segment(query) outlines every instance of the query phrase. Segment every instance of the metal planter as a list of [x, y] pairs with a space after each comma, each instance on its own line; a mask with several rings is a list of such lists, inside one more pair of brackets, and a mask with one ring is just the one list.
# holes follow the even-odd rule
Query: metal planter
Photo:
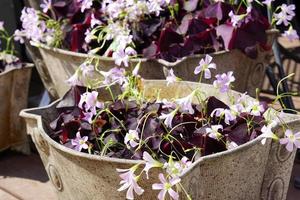
[[22, 118], [18, 115], [21, 110], [27, 107], [27, 99], [28, 95], [29, 83], [31, 76], [31, 72], [33, 65], [28, 64], [20, 69], [14, 69], [4, 72], [0, 74], [0, 95], [1, 99], [0, 110], [0, 151], [5, 149], [10, 148], [26, 153], [30, 152], [25, 128], [25, 124]]
[[[61, 97], [69, 88], [66, 81], [85, 60], [92, 57], [91, 55], [73, 52], [65, 50], [50, 47], [40, 44], [34, 44], [39, 50], [39, 52], [31, 51], [36, 65], [44, 84], [52, 96], [56, 98]], [[261, 88], [263, 81], [266, 65], [269, 63], [271, 51], [263, 51], [259, 50], [258, 56], [255, 60], [250, 58], [240, 51], [235, 49], [231, 51], [222, 51], [210, 54], [213, 58], [213, 62], [217, 64], [217, 70], [212, 70], [212, 76], [214, 77], [216, 73], [222, 73], [230, 71], [233, 71], [236, 79], [234, 83], [234, 90], [241, 92], [248, 92], [248, 95], [255, 96], [256, 92], [256, 88]], [[137, 63], [141, 61], [140, 74], [144, 79], [165, 79], [164, 68], [173, 68], [176, 75], [184, 80], [199, 82], [199, 76], [194, 75], [194, 69], [205, 55], [196, 55], [185, 57], [173, 63], [160, 59], [149, 60], [144, 58], [140, 59], [130, 59], [130, 69], [132, 69]], [[95, 58], [100, 65], [100, 69], [105, 71], [115, 66], [113, 58], [97, 56]], [[271, 45], [276, 37], [278, 31], [272, 29], [267, 31], [268, 37], [268, 44]], [[212, 83], [213, 80], [202, 80], [206, 83]]]
[[[225, 200], [240, 199], [254, 200], [263, 199], [281, 200], [286, 198], [295, 152], [290, 153], [282, 146], [279, 143], [268, 140], [265, 145], [261, 145], [261, 138], [257, 138], [250, 142], [231, 150], [203, 157], [194, 163], [191, 169], [181, 176], [182, 183], [194, 200], [206, 199], [205, 200], [221, 199]], [[50, 179], [56, 189], [59, 199], [67, 200], [96, 199], [102, 200], [104, 199], [125, 200], [125, 193], [115, 191], [119, 186], [119, 180], [116, 168], [128, 168], [137, 162], [132, 160], [118, 159], [87, 154], [75, 151], [57, 143], [48, 136], [49, 129], [48, 124], [58, 115], [55, 107], [58, 101], [46, 107], [34, 109], [23, 110], [20, 115], [25, 118], [27, 125], [27, 131], [30, 133], [42, 159]], [[168, 98], [181, 97], [187, 95], [193, 88], [200, 87], [207, 96], [214, 95], [218, 97], [225, 102], [229, 101], [228, 96], [221, 94], [210, 85], [188, 82], [182, 82], [173, 84], [167, 87], [165, 81], [159, 80], [149, 81], [144, 82], [146, 96], [151, 97], [157, 89], [160, 89], [161, 98]], [[151, 184], [158, 181], [157, 178], [158, 171], [153, 170], [150, 174], [150, 180], [144, 179], [138, 183], [145, 189], [145, 193], [141, 197], [137, 196], [137, 199], [145, 199], [149, 200], [156, 199], [157, 193], [151, 190]], [[288, 123], [290, 127], [296, 130], [300, 130], [299, 116], [295, 115], [285, 115], [284, 118]], [[180, 193], [180, 199], [185, 199], [184, 195]], [[232, 91], [232, 95], [237, 95], [237, 92]], [[278, 130], [281, 135], [283, 130]]]

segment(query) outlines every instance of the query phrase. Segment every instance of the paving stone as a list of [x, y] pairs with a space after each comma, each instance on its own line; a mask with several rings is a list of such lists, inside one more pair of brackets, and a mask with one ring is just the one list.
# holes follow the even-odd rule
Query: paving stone
[[20, 197], [13, 199], [30, 200], [57, 200], [54, 189], [51, 184], [48, 178], [41, 161], [37, 154], [33, 154], [29, 156], [24, 155], [11, 152], [5, 152], [0, 154], [0, 188], [7, 193], [0, 194], [0, 199], [1, 200], [7, 200], [6, 196], [1, 197], [1, 195], [5, 195], [10, 194], [14, 197]]
[[0, 199], [3, 200], [19, 200], [19, 198], [16, 198], [16, 197], [1, 189], [0, 190]]

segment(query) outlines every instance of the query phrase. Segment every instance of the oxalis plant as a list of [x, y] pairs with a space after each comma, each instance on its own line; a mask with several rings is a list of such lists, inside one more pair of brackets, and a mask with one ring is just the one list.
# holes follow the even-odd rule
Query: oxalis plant
[[[21, 42], [25, 38], [52, 46], [64, 48], [74, 51], [101, 55], [114, 58], [116, 64], [127, 66], [130, 58], [142, 57], [152, 59], [160, 58], [172, 62], [183, 57], [198, 54], [204, 54], [224, 50], [239, 49], [251, 58], [256, 58], [258, 53], [258, 44], [264, 49], [271, 49], [267, 44], [267, 37], [266, 30], [279, 26], [287, 27], [283, 34], [291, 40], [297, 39], [298, 35], [290, 22], [295, 15], [295, 6], [283, 4], [273, 9], [271, 5], [274, 0], [266, 0], [262, 1], [254, 0], [150, 0], [74, 0], [67, 1], [55, 0], [44, 0], [41, 5], [42, 11], [37, 11], [31, 8], [25, 8], [22, 13], [22, 29], [16, 32]], [[271, 25], [262, 13], [265, 8], [273, 11]]]
[[[269, 137], [284, 145], [287, 151], [292, 151], [296, 148], [300, 148], [300, 132], [295, 132], [282, 120], [282, 111], [269, 108], [255, 99], [251, 98], [245, 94], [236, 95], [230, 90], [235, 79], [232, 72], [217, 74], [214, 78], [213, 86], [218, 92], [228, 96], [229, 104], [224, 103], [215, 96], [207, 96], [201, 85], [190, 92], [187, 96], [177, 98], [161, 99], [159, 90], [154, 96], [156, 98], [146, 98], [143, 88], [143, 81], [138, 74], [139, 64], [130, 72], [126, 72], [124, 68], [113, 68], [108, 71], [99, 70], [95, 60], [89, 60], [82, 65], [68, 81], [73, 87], [56, 106], [60, 116], [50, 124], [52, 130], [50, 137], [61, 144], [80, 152], [110, 157], [136, 160], [140, 162], [128, 169], [116, 169], [120, 176], [120, 188], [116, 189], [120, 192], [126, 191], [126, 199], [134, 199], [134, 195], [143, 195], [144, 191], [139, 184], [140, 180], [153, 178], [153, 169], [160, 170], [158, 177], [159, 182], [153, 184], [152, 189], [158, 192], [158, 199], [179, 199], [179, 192], [191, 200], [191, 198], [181, 183], [181, 175], [191, 167], [193, 163], [203, 156], [235, 148], [261, 136], [262, 146]], [[208, 54], [195, 69], [194, 74], [200, 74], [200, 83], [202, 78], [211, 79], [211, 70], [216, 70], [216, 66]], [[165, 84], [169, 87], [180, 83], [180, 78], [176, 77], [171, 69], [167, 74]], [[285, 135], [279, 136], [271, 129], [277, 125], [282, 126]], [[277, 99], [282, 98], [279, 94]], [[107, 100], [103, 101], [104, 95]]]
[[0, 21], [0, 73], [11, 69], [20, 68], [22, 67], [22, 63], [20, 62], [19, 58], [15, 56], [16, 53], [14, 49], [14, 35], [11, 36], [6, 30], [4, 27], [4, 22], [2, 21]]

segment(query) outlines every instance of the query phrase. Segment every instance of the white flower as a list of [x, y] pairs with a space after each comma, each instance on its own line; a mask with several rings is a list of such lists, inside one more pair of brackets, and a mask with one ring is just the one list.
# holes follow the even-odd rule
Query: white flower
[[166, 78], [167, 84], [167, 86], [170, 86], [168, 85], [178, 81], [180, 79], [174, 75], [174, 73], [173, 69], [169, 69], [171, 70], [168, 70], [168, 74]]
[[152, 157], [148, 152], [144, 151], [143, 154], [143, 159], [145, 162], [145, 166], [143, 170], [144, 171], [146, 172], [147, 179], [149, 179], [148, 173], [151, 168], [159, 168], [163, 167], [163, 164], [160, 162], [152, 158]]
[[172, 122], [175, 115], [177, 113], [177, 109], [175, 109], [175, 110], [167, 114], [162, 113], [160, 117], [159, 115], [159, 119], [165, 120], [164, 121], [164, 123], [167, 127], [172, 128]]
[[209, 69], [216, 69], [216, 65], [215, 63], [211, 63], [212, 59], [213, 59], [210, 55], [206, 55], [205, 58], [205, 60], [203, 59], [200, 60], [199, 64], [200, 65], [196, 67], [194, 71], [194, 74], [198, 74], [203, 71], [204, 71], [204, 76], [206, 79], [210, 79], [211, 77], [211, 73]]
[[258, 137], [262, 137], [263, 139], [261, 141], [262, 144], [264, 145], [266, 141], [267, 138], [271, 138], [277, 140], [278, 140], [278, 136], [273, 133], [272, 128], [277, 125], [277, 122], [275, 121], [271, 122], [273, 123], [266, 125], [268, 126], [263, 126], [261, 130], [262, 134]]
[[127, 132], [124, 138], [124, 142], [127, 146], [127, 148], [133, 147], [132, 148], [136, 147], [139, 143], [138, 144], [139, 140], [139, 136], [137, 131], [135, 130], [129, 130], [128, 134]]
[[194, 110], [192, 106], [192, 101], [195, 94], [195, 92], [194, 90], [191, 94], [183, 98], [177, 99], [175, 102], [179, 105], [181, 113], [182, 112], [187, 112], [191, 114], [194, 114]]
[[261, 112], [262, 114], [265, 110], [263, 106], [263, 105], [260, 104], [259, 101], [255, 100], [257, 101], [249, 101], [248, 103], [248, 107], [247, 105], [246, 111], [250, 113], [255, 116], [261, 116]]
[[142, 195], [144, 191], [137, 183], [138, 178], [134, 173], [136, 169], [135, 165], [134, 167], [133, 167], [129, 169], [117, 169], [118, 172], [122, 174], [118, 175], [120, 176], [122, 180], [121, 179], [120, 183], [122, 186], [117, 190], [119, 191], [123, 191], [127, 189], [126, 198], [130, 200], [134, 200], [134, 196], [133, 192], [134, 192], [139, 195]]
[[161, 183], [156, 183], [152, 185], [152, 189], [155, 190], [161, 190], [158, 195], [158, 199], [160, 200], [164, 200], [166, 199], [165, 197], [167, 193], [168, 193], [173, 200], [178, 200], [179, 198], [179, 194], [172, 189], [172, 187], [179, 183], [181, 181], [179, 177], [172, 178], [168, 181], [167, 181], [162, 173], [159, 174], [159, 181], [160, 179]]
[[221, 125], [212, 125], [211, 128], [206, 128], [206, 133], [208, 133], [208, 136], [216, 140], [219, 140], [222, 136], [222, 135], [219, 131], [220, 129], [223, 130], [223, 126]]
[[178, 177], [189, 168], [192, 163], [193, 162], [189, 161], [187, 157], [183, 157], [180, 161], [173, 161], [173, 160], [171, 157], [168, 162], [164, 163], [164, 164], [163, 168], [167, 170], [165, 171], [172, 177]]

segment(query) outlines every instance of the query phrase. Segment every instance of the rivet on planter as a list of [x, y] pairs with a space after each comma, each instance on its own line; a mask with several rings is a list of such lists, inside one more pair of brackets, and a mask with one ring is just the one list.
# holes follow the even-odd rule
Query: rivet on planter
[[284, 187], [284, 180], [283, 182], [282, 178], [278, 177], [279, 178], [275, 178], [271, 183], [269, 188], [268, 193], [267, 199], [270, 200], [281, 200], [283, 199]]
[[34, 128], [33, 133], [34, 133], [33, 135], [33, 139], [38, 149], [40, 150], [48, 156], [49, 156], [49, 147], [47, 142], [42, 138], [38, 129], [39, 128]]
[[63, 187], [62, 180], [57, 170], [54, 166], [55, 165], [49, 164], [47, 168], [48, 173], [50, 180], [54, 186], [58, 191], [63, 191]]

